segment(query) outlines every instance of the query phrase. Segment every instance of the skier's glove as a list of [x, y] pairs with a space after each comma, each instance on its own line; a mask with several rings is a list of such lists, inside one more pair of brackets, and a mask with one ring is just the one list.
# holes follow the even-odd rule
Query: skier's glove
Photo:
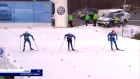
[[19, 36], [22, 37], [22, 35]]
[[108, 41], [110, 41], [109, 38]]
[[34, 42], [34, 39], [33, 40]]

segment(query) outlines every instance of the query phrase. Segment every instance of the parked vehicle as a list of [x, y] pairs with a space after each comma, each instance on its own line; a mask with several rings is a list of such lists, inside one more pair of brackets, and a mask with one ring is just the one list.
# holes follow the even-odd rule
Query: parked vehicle
[[[99, 18], [97, 22], [98, 24], [98, 26], [104, 25], [105, 26], [111, 27], [116, 25], [117, 23], [118, 25], [118, 22], [123, 25], [126, 25], [128, 21], [128, 20], [131, 16], [129, 13], [125, 12], [121, 9], [113, 9], [115, 10], [110, 10], [107, 14], [103, 14], [103, 16]], [[120, 19], [120, 21], [116, 22], [115, 22], [114, 18], [115, 20], [116, 17]]]
[[7, 4], [3, 3], [0, 3], [0, 20], [12, 20], [12, 15], [11, 6], [10, 8]]

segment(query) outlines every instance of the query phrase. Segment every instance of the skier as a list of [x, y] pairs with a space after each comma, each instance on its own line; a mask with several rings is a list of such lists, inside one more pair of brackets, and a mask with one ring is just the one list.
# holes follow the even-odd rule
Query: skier
[[[111, 50], [113, 50], [112, 42], [113, 43], [114, 42], [116, 49], [119, 50], [117, 46], [116, 40], [119, 40], [118, 39], [117, 35], [114, 30], [111, 30], [113, 31], [109, 33], [108, 36], [108, 41], [110, 41], [111, 45]], [[116, 39], [115, 38], [116, 35]]]
[[72, 51], [75, 51], [72, 44], [72, 38], [73, 36], [75, 41], [76, 39], [76, 38], [73, 34], [69, 33], [65, 35], [64, 38], [65, 40], [67, 36], [68, 48], [69, 52], [70, 50], [70, 44], [71, 46]]
[[20, 37], [24, 36], [24, 46], [23, 51], [25, 51], [25, 46], [26, 42], [28, 42], [30, 47], [30, 50], [33, 50], [32, 46], [31, 48], [31, 43], [29, 37], [30, 35], [32, 38], [34, 42], [34, 38], [30, 33], [29, 35], [28, 31], [27, 31], [21, 35], [20, 36]]

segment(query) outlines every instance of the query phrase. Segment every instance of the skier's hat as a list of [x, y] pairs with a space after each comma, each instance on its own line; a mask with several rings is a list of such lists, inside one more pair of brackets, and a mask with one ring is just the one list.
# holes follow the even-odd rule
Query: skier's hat
[[115, 32], [115, 30], [112, 30], [112, 32]]

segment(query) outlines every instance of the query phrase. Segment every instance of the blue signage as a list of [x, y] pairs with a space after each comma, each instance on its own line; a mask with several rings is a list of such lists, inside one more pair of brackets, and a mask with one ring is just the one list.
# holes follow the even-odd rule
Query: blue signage
[[3, 55], [4, 53], [4, 52], [3, 48], [0, 48], [0, 55]]
[[51, 1], [37, 2], [24, 2], [26, 1], [20, 2], [13, 2], [7, 1], [5, 2], [0, 2], [0, 22], [46, 22], [51, 23], [52, 11], [52, 3]]
[[130, 32], [133, 36], [134, 31], [132, 28], [130, 31]]

